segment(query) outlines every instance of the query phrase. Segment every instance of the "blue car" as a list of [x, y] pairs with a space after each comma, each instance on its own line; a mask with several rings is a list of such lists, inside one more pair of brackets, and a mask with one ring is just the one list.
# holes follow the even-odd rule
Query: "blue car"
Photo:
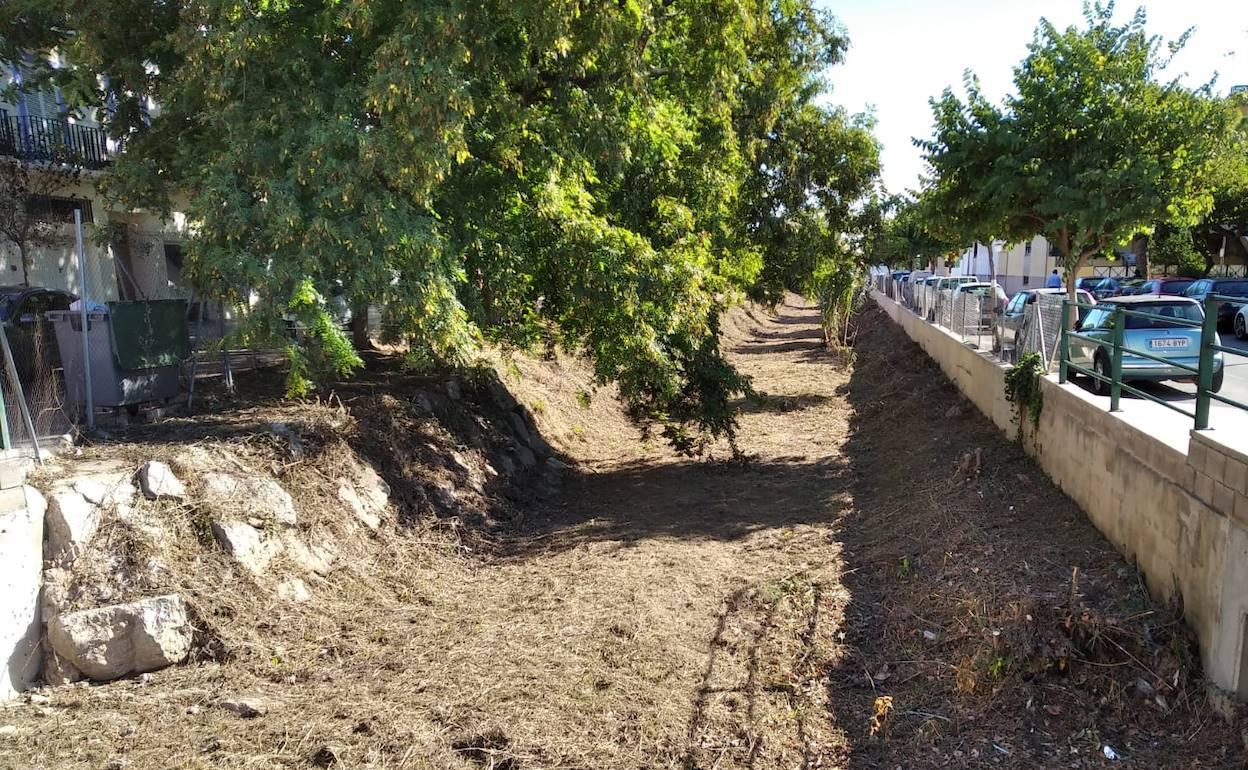
[[[1201, 323], [1204, 317], [1201, 304], [1189, 298], [1168, 296], [1131, 296], [1111, 298], [1097, 305], [1076, 327], [1079, 334], [1094, 338], [1096, 342], [1070, 337], [1070, 360], [1107, 378], [1111, 378], [1113, 345], [1113, 315], [1115, 307], [1144, 312], [1156, 316], [1175, 318], [1175, 322], [1127, 315], [1124, 322], [1124, 350], [1122, 360], [1122, 381], [1196, 381], [1193, 372], [1130, 353], [1125, 350], [1141, 350], [1175, 363], [1196, 368], [1199, 362], [1201, 333], [1200, 326], [1187, 326], [1177, 321], [1183, 320]], [[1215, 393], [1221, 389], [1224, 377], [1223, 355], [1215, 351], [1212, 388]], [[1093, 389], [1099, 395], [1109, 395], [1110, 384], [1094, 378]]]

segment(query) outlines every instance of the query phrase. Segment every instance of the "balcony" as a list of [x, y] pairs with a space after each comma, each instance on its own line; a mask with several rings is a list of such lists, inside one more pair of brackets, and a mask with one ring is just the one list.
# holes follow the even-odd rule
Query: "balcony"
[[102, 169], [112, 161], [106, 134], [98, 128], [43, 117], [10, 115], [6, 110], [0, 110], [0, 155], [14, 157], [26, 162], [38, 162], [70, 165], [92, 170]]

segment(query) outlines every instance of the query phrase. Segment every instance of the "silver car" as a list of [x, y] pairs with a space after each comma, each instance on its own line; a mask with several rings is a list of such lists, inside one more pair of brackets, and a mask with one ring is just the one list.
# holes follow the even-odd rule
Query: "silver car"
[[[1124, 323], [1122, 381], [1195, 381], [1195, 373], [1126, 351], [1137, 350], [1195, 369], [1200, 359], [1201, 328], [1180, 321], [1203, 323], [1204, 315], [1200, 302], [1184, 297], [1131, 296], [1111, 298], [1099, 304], [1076, 327], [1078, 333], [1093, 339], [1070, 337], [1070, 362], [1092, 370], [1107, 379], [1111, 377], [1113, 344], [1113, 319], [1115, 306], [1144, 312], [1156, 317], [1125, 316]], [[1215, 352], [1212, 391], [1220, 391], [1224, 379], [1223, 355]], [[1110, 383], [1094, 378], [1093, 389], [1099, 395], [1109, 395]], [[1221, 344], [1215, 333], [1215, 344]]]

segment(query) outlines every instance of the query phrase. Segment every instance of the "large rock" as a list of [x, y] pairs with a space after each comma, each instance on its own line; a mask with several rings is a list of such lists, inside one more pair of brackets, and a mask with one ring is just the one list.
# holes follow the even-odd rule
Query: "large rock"
[[98, 529], [101, 519], [101, 509], [70, 486], [60, 486], [49, 494], [46, 519], [46, 557], [50, 560], [67, 562], [83, 551]]
[[150, 500], [169, 499], [180, 501], [186, 499], [186, 490], [182, 481], [178, 478], [167, 464], [157, 461], [149, 461], [140, 468], [138, 475], [141, 488], [145, 496]]
[[43, 536], [46, 502], [40, 493], [32, 487], [27, 486], [4, 491], [15, 493], [7, 504], [0, 506], [0, 701], [10, 699], [33, 683], [41, 664], [40, 639], [40, 587], [43, 564]]
[[273, 520], [285, 526], [294, 526], [298, 521], [292, 497], [275, 481], [265, 477], [242, 478], [222, 473], [209, 473], [204, 476], [204, 492], [214, 506]]
[[52, 620], [48, 627], [48, 637], [54, 650], [85, 675], [96, 680], [108, 680], [131, 674], [152, 671], [183, 661], [192, 649], [193, 631], [183, 599], [176, 595], [166, 595], [130, 603], [114, 605], [76, 612], [63, 613]]
[[336, 559], [336, 555], [332, 548], [326, 543], [308, 545], [293, 532], [288, 531], [283, 536], [281, 546], [289, 560], [306, 571], [321, 575], [329, 574]]
[[247, 523], [238, 520], [224, 519], [211, 522], [211, 527], [215, 538], [224, 551], [252, 573], [258, 575], [263, 573], [272, 561], [282, 550], [281, 542]]
[[129, 505], [133, 500], [137, 491], [126, 473], [99, 474], [74, 478], [69, 482], [73, 489], [89, 502], [96, 505], [107, 506]]
[[356, 519], [372, 530], [376, 530], [380, 525], [380, 518], [364, 501], [351, 481], [340, 478], [337, 489], [337, 497], [343, 503]]

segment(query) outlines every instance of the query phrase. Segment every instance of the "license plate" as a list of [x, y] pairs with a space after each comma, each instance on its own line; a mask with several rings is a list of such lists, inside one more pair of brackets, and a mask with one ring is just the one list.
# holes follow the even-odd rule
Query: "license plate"
[[1178, 337], [1180, 338], [1154, 338], [1149, 340], [1151, 349], [1178, 349], [1187, 348], [1189, 344], [1189, 339]]

